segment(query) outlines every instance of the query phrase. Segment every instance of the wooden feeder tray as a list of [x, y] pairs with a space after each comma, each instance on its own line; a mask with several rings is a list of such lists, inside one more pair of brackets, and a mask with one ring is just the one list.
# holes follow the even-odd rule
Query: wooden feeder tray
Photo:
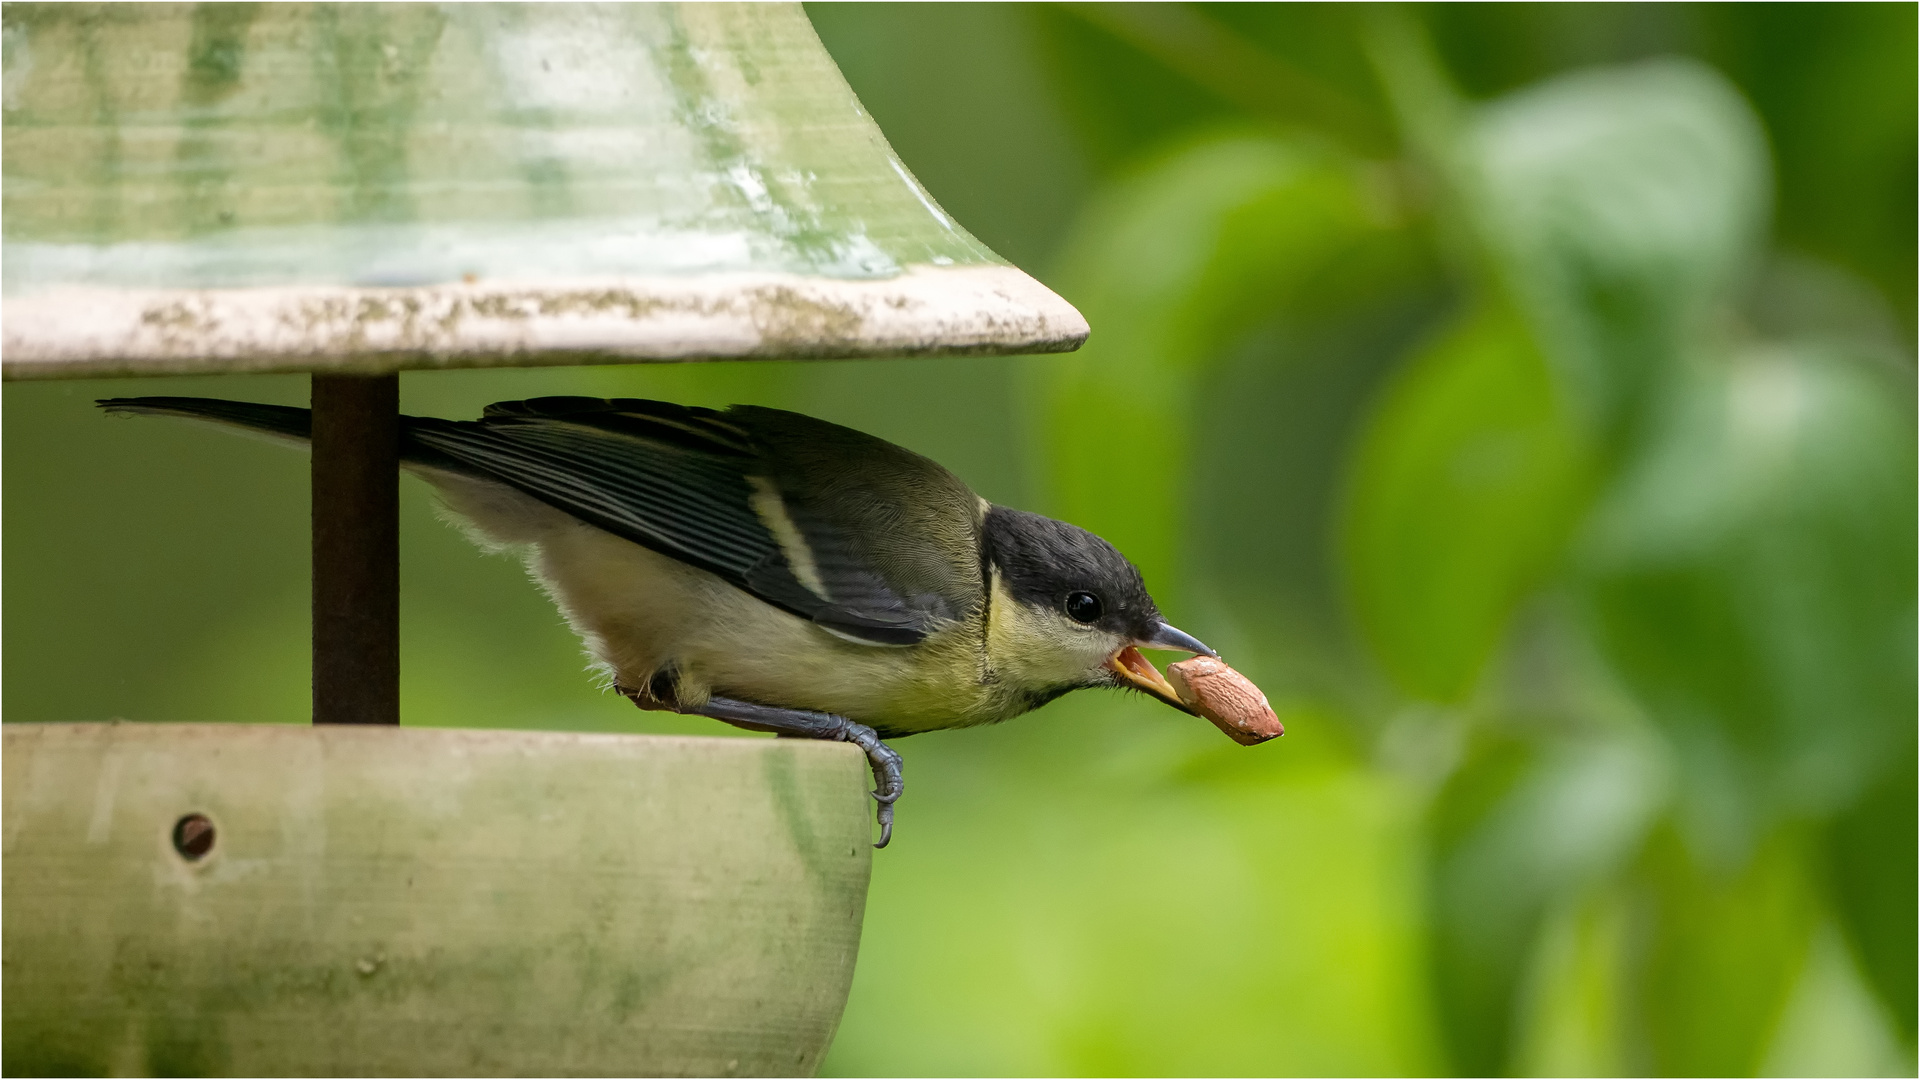
[[374, 727], [370, 725], [8, 724], [4, 730], [6, 968], [5, 1071], [11, 1075], [811, 1075], [828, 1047], [852, 976], [871, 861], [864, 757], [846, 745], [791, 741]]

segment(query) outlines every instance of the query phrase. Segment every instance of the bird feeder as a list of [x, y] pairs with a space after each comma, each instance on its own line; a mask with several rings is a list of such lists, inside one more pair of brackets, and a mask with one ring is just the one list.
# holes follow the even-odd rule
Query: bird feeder
[[0, 364], [7, 380], [299, 371], [313, 376], [314, 726], [13, 723], [4, 728], [4, 1070], [10, 1073], [809, 1074], [825, 1053], [849, 990], [870, 867], [866, 760], [853, 746], [792, 741], [413, 729], [398, 727], [397, 374], [400, 370], [684, 361], [1035, 353], [1075, 349], [1088, 331], [1073, 308], [983, 246], [942, 210], [891, 151], [794, 4], [7, 5], [4, 11], [4, 231]]

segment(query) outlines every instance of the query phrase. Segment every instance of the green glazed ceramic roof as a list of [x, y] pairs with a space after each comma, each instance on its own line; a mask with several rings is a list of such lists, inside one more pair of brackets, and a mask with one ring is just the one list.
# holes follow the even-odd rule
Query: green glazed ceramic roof
[[186, 5], [5, 5], [3, 291], [9, 376], [176, 370], [372, 367], [901, 353], [1035, 351], [1076, 347], [1086, 330], [1071, 308], [986, 248], [943, 211], [897, 158], [838, 73], [797, 4], [224, 4]]

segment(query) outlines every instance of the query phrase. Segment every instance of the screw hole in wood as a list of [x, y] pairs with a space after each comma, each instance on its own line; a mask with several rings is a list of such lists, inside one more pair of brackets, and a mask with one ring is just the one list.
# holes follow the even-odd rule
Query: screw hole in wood
[[190, 861], [196, 861], [207, 855], [213, 847], [216, 834], [213, 823], [206, 816], [195, 813], [181, 817], [176, 823], [172, 832], [172, 840], [175, 850], [184, 858]]

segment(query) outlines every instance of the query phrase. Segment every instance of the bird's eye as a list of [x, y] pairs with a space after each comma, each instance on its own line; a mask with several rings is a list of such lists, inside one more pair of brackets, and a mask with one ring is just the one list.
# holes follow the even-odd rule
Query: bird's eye
[[1064, 606], [1065, 612], [1076, 621], [1083, 623], [1091, 623], [1100, 618], [1103, 613], [1103, 606], [1099, 598], [1091, 592], [1078, 591], [1067, 595]]

